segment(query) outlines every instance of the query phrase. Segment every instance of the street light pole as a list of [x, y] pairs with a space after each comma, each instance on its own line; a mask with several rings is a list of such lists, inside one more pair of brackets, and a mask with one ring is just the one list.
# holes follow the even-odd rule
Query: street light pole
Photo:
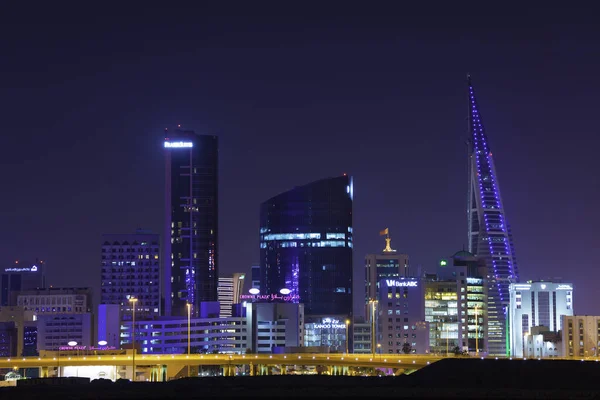
[[188, 326], [188, 347], [187, 351], [188, 355], [188, 363], [187, 367], [188, 371], [188, 379], [190, 376], [190, 363], [189, 359], [191, 347], [191, 304], [187, 302], [186, 306], [187, 306]]
[[374, 357], [376, 353], [376, 341], [375, 316], [375, 312], [377, 300], [372, 299], [368, 302], [370, 302], [372, 306], [371, 319], [372, 326], [371, 327], [371, 343], [372, 353]]
[[135, 382], [136, 378], [136, 374], [135, 357], [136, 353], [135, 344], [135, 314], [136, 304], [138, 300], [138, 299], [133, 297], [129, 299], [130, 303], [132, 303], [132, 348], [133, 352], [132, 357], [132, 381]]
[[448, 325], [445, 326], [446, 332], [446, 357], [448, 357], [449, 353], [449, 330]]
[[346, 319], [346, 354], [349, 354], [348, 345], [349, 347], [349, 330], [350, 320], [348, 319]]
[[480, 354], [479, 353], [478, 342], [478, 312], [477, 314], [478, 309], [478, 305], [475, 305], [475, 323], [476, 321], [475, 327], [476, 351], [476, 355]]

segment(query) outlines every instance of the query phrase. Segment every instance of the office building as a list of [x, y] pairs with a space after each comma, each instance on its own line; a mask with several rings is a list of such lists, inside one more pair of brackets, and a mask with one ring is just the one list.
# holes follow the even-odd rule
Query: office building
[[352, 323], [350, 327], [352, 330], [352, 352], [356, 354], [370, 354], [373, 352], [371, 347], [372, 341], [371, 329], [372, 325], [370, 321], [366, 321], [363, 317], [359, 317]]
[[305, 324], [304, 305], [295, 303], [254, 303], [246, 305], [246, 314], [251, 322], [252, 330], [252, 348], [254, 352], [259, 353], [285, 352], [285, 348], [297, 348], [303, 346], [305, 339]]
[[487, 271], [484, 260], [464, 250], [454, 254], [451, 260], [441, 259], [436, 274], [426, 275], [424, 280], [425, 290], [425, 320], [430, 324], [430, 352], [439, 354], [468, 352], [488, 354], [487, 345], [488, 340], [487, 333]]
[[92, 292], [90, 288], [55, 288], [51, 287], [46, 289], [32, 290], [25, 290], [15, 293], [17, 306], [21, 306], [26, 310], [34, 312], [39, 318], [44, 315], [67, 314], [92, 313]]
[[27, 310], [20, 306], [5, 306], [0, 308], [0, 357], [23, 356], [29, 354], [31, 350], [29, 346], [31, 338], [29, 334], [36, 325], [34, 312]]
[[600, 316], [563, 315], [561, 319], [562, 333], [562, 355], [565, 357], [574, 357], [578, 358], [589, 357], [598, 357], [600, 344]]
[[468, 234], [469, 252], [484, 259], [490, 278], [487, 283], [488, 287], [488, 333], [489, 339], [488, 348], [490, 355], [504, 356], [509, 354], [507, 333], [508, 309], [510, 304], [509, 285], [520, 280], [514, 249], [511, 228], [507, 221], [496, 172], [494, 161], [476, 100], [473, 87], [469, 76], [469, 125], [471, 137], [469, 143], [469, 159]]
[[407, 254], [402, 254], [391, 248], [391, 239], [389, 235], [389, 229], [387, 228], [379, 234], [385, 235], [386, 245], [382, 252], [378, 254], [368, 254], [365, 259], [365, 303], [368, 309], [369, 300], [378, 299], [379, 291], [378, 283], [383, 279], [397, 279], [401, 277], [411, 277], [409, 269], [409, 258]]
[[424, 303], [424, 286], [421, 280], [413, 278], [402, 278], [398, 279], [382, 279], [379, 283], [380, 290], [377, 307], [376, 344], [374, 348], [378, 354], [424, 354], [429, 353], [429, 324], [425, 322]]
[[[188, 328], [190, 332], [190, 354], [241, 353], [249, 352], [264, 353], [283, 352], [286, 347], [297, 347], [302, 345], [304, 328], [303, 317], [303, 308], [302, 304], [262, 303], [248, 303], [243, 308], [242, 314], [226, 318], [217, 318], [209, 306], [199, 311], [200, 317], [191, 318], [188, 326], [188, 319], [180, 317], [158, 317], [151, 320], [135, 321], [135, 343], [142, 353], [155, 354], [185, 354], [188, 350]], [[120, 326], [120, 346], [130, 346], [132, 342], [132, 321], [125, 321]]]
[[161, 311], [160, 256], [159, 235], [142, 230], [138, 230], [133, 234], [106, 234], [102, 236], [101, 296], [100, 304], [115, 304], [120, 306], [123, 312], [130, 308], [129, 298], [133, 297], [137, 298], [136, 310], [141, 318], [159, 315]]
[[233, 275], [225, 277], [219, 277], [218, 282], [218, 300], [220, 307], [220, 318], [232, 317], [232, 305], [240, 303], [240, 296], [242, 293], [245, 280], [245, 273], [234, 273]]
[[93, 342], [92, 293], [90, 288], [50, 288], [45, 289], [21, 291], [15, 294], [15, 303], [26, 311], [34, 314], [34, 318], [37, 322], [37, 350], [56, 350], [61, 346], [66, 346], [68, 342], [75, 341], [80, 345], [90, 346]]
[[116, 348], [120, 348], [120, 329], [121, 321], [126, 320], [131, 320], [132, 314], [130, 309], [130, 318], [123, 318], [121, 305], [117, 304], [101, 304], [98, 306], [97, 317], [97, 332], [96, 343], [105, 341], [107, 346]]
[[29, 263], [16, 261], [13, 265], [3, 269], [0, 275], [0, 306], [8, 306], [13, 305], [10, 300], [14, 300], [13, 293], [23, 290], [30, 290], [40, 288], [45, 288], [45, 263], [42, 261], [36, 261], [36, 263]]
[[306, 315], [333, 318], [344, 320], [352, 317], [352, 264], [353, 256], [352, 207], [353, 187], [352, 178], [347, 175], [324, 179], [301, 186], [280, 194], [262, 203], [260, 210], [260, 246], [261, 294], [291, 296], [295, 302], [304, 304]]
[[187, 303], [192, 304], [192, 315], [198, 315], [200, 303], [217, 301], [218, 269], [218, 141], [216, 136], [199, 135], [192, 131], [178, 129], [174, 131], [165, 131], [164, 149], [166, 156], [166, 183], [164, 248], [163, 291], [165, 302], [164, 314], [168, 316], [187, 316]]
[[93, 338], [94, 334], [93, 323], [93, 318], [91, 313], [88, 312], [84, 313], [70, 313], [42, 315], [37, 317], [37, 326], [38, 332], [37, 343], [38, 351], [45, 350], [57, 350], [61, 347], [69, 346], [69, 342], [76, 342], [78, 346], [90, 346], [94, 345]]
[[251, 288], [260, 290], [260, 265], [253, 265], [251, 269]]
[[309, 347], [326, 347], [330, 352], [337, 353], [345, 353], [346, 343], [350, 335], [350, 320], [346, 319], [339, 319], [335, 317], [315, 317], [307, 316], [305, 324], [304, 346]]
[[557, 332], [563, 330], [561, 316], [573, 316], [573, 286], [569, 283], [537, 282], [530, 281], [529, 283], [510, 284], [510, 310], [509, 314], [510, 324], [509, 332], [511, 353], [514, 356], [520, 357], [524, 355], [526, 336], [531, 335], [533, 327], [544, 327], [551, 332]]

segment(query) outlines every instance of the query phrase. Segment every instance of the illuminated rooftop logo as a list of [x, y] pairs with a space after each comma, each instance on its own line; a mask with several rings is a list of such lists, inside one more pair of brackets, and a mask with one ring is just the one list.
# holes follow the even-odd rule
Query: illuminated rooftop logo
[[193, 142], [185, 142], [181, 141], [175, 142], [165, 141], [164, 143], [164, 147], [167, 148], [192, 148], [193, 146]]
[[389, 287], [417, 287], [417, 281], [404, 281], [390, 280], [386, 280], [386, 285]]

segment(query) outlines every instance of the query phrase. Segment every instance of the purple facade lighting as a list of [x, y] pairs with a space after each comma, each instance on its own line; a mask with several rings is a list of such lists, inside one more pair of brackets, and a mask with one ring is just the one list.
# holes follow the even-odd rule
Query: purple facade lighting
[[488, 301], [489, 317], [488, 340], [490, 354], [505, 355], [508, 351], [507, 346], [505, 325], [509, 299], [509, 285], [513, 282], [518, 282], [518, 271], [512, 241], [512, 234], [506, 220], [492, 153], [490, 149], [475, 96], [473, 87], [469, 77], [469, 123], [470, 137], [469, 160], [469, 196], [468, 219], [469, 251], [485, 259], [489, 277], [489, 297]]

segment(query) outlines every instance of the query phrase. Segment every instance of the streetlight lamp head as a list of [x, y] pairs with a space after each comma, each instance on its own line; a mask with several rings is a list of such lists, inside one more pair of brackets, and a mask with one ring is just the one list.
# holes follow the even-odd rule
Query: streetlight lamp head
[[350, 320], [348, 319], [345, 321], [347, 326], [348, 325], [350, 324]]

